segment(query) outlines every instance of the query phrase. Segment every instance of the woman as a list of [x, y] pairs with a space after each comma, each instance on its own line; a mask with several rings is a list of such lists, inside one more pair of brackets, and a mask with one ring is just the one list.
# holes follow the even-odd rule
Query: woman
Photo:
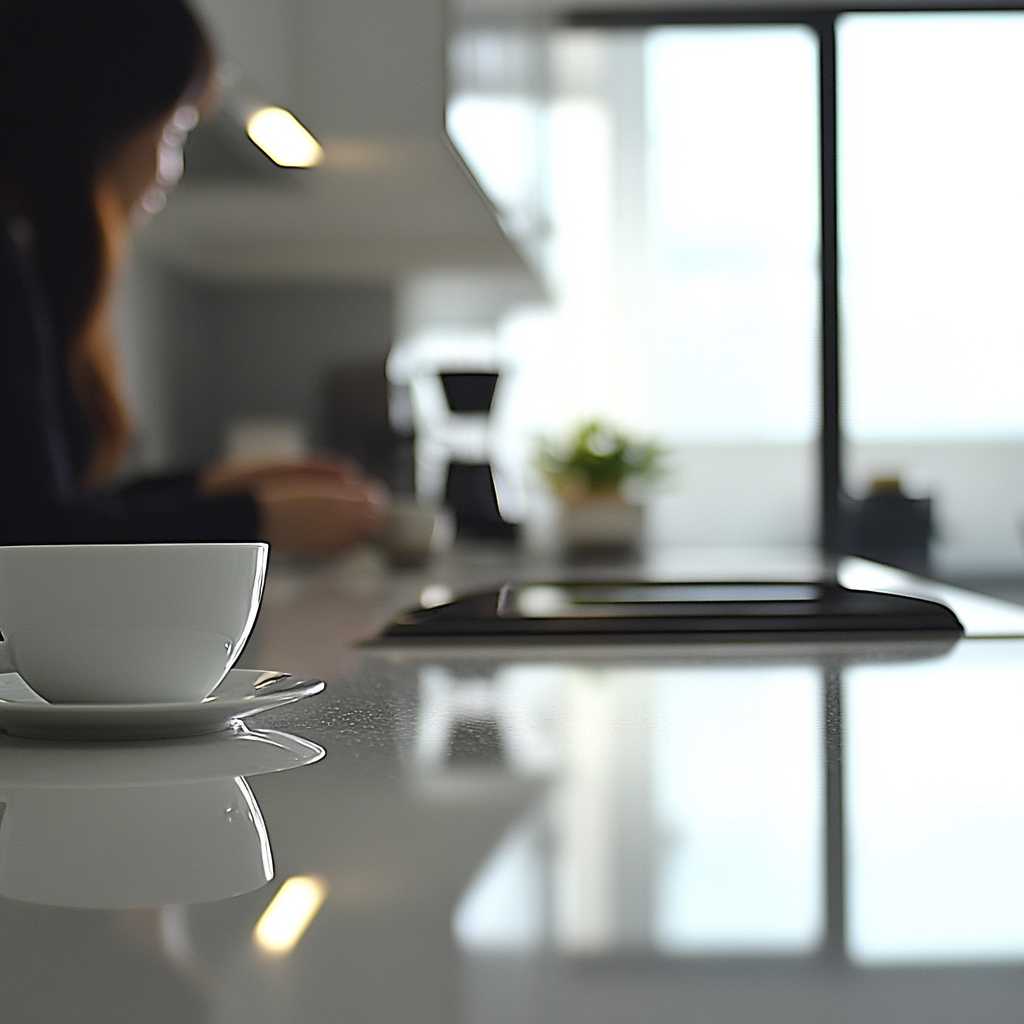
[[131, 222], [158, 208], [181, 166], [180, 147], [210, 95], [211, 53], [202, 33], [182, 0], [4, 0], [0, 5], [0, 410], [0, 544], [243, 540], [259, 538], [302, 556], [329, 556], [376, 532], [382, 515], [380, 490], [351, 467], [327, 459], [239, 468], [219, 465], [199, 473], [116, 486], [111, 485], [132, 434], [109, 327], [112, 284], [125, 254]]

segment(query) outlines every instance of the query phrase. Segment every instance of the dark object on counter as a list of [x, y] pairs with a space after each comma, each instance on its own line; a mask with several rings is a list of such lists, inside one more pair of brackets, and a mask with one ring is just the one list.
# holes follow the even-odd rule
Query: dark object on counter
[[500, 376], [498, 372], [443, 371], [439, 374], [449, 409], [454, 413], [465, 414], [488, 414], [491, 410], [498, 381]]
[[499, 589], [460, 598], [439, 607], [412, 611], [397, 618], [383, 635], [381, 641], [448, 642], [504, 642], [669, 643], [797, 640], [958, 639], [964, 630], [952, 610], [934, 601], [816, 583], [715, 582], [637, 583], [586, 583], [508, 584]]
[[486, 463], [475, 464], [471, 463], [451, 462], [448, 470], [445, 503], [455, 513], [457, 536], [486, 539], [515, 540], [518, 532], [516, 524], [505, 521], [501, 515], [491, 466]]
[[322, 442], [331, 452], [354, 459], [370, 477], [385, 481], [394, 494], [409, 495], [414, 494], [414, 440], [412, 433], [402, 434], [393, 427], [389, 413], [389, 387], [385, 372], [385, 360], [381, 358], [331, 368], [326, 374], [323, 385]]
[[840, 502], [840, 542], [843, 553], [855, 555], [927, 576], [930, 570], [930, 541], [933, 533], [932, 498], [911, 498], [904, 494], [897, 479], [876, 481], [870, 494], [860, 499], [842, 495]]
[[[444, 502], [455, 513], [457, 536], [514, 541], [518, 534], [518, 526], [505, 520], [500, 510], [492, 466], [486, 462], [474, 463], [454, 461], [449, 463]], [[498, 371], [440, 371], [439, 376], [449, 411], [457, 416], [471, 415], [486, 418], [491, 412], [500, 375]]]

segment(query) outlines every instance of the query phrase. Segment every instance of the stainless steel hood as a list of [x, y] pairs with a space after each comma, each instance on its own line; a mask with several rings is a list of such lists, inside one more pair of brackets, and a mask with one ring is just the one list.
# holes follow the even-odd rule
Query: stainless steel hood
[[239, 66], [244, 87], [265, 101], [289, 107], [323, 144], [327, 156], [319, 168], [291, 171], [273, 166], [245, 137], [241, 125], [230, 117], [230, 94], [223, 113], [199, 129], [186, 152], [186, 177], [162, 214], [144, 233], [142, 247], [182, 270], [212, 280], [385, 280], [416, 271], [468, 268], [526, 273], [526, 264], [501, 227], [495, 211], [445, 135], [445, 25], [443, 0], [250, 0], [197, 0], [196, 7], [217, 42], [219, 56]]

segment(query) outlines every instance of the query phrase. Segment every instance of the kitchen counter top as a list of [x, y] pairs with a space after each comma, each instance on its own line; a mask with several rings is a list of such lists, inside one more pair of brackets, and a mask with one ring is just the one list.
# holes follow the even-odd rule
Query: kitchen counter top
[[[953, 592], [968, 636], [945, 651], [886, 645], [730, 645], [666, 651], [360, 648], [396, 611], [419, 600], [516, 579], [549, 579], [556, 566], [483, 547], [459, 551], [421, 571], [390, 572], [365, 553], [325, 571], [275, 566], [246, 665], [325, 677], [325, 693], [249, 720], [249, 731], [144, 745], [37, 743], [0, 736], [0, 893], [32, 884], [36, 901], [0, 897], [0, 1018], [21, 1022], [430, 1022], [836, 1022], [1021, 1024], [1024, 999], [1024, 608]], [[810, 553], [662, 553], [641, 568], [649, 576], [797, 578], [817, 568]], [[310, 895], [306, 927], [267, 926], [266, 909], [293, 893]], [[926, 587], [889, 570], [854, 562], [840, 567], [850, 584]], [[33, 785], [31, 767], [41, 746], [49, 753], [45, 780]]]

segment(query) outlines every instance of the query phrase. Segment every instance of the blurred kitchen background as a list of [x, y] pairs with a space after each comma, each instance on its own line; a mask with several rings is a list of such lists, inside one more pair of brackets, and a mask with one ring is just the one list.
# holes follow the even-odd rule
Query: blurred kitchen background
[[[121, 296], [121, 335], [138, 425], [133, 470], [157, 470], [253, 452], [330, 448], [356, 457], [395, 489], [437, 503], [459, 483], [448, 464], [492, 465], [499, 511], [528, 547], [549, 544], [555, 504], [532, 465], [537, 437], [563, 435], [582, 419], [599, 416], [667, 449], [667, 471], [648, 493], [647, 538], [658, 545], [814, 545], [818, 537], [819, 251], [817, 39], [798, 26], [598, 28], [552, 0], [193, 0], [220, 48], [225, 104], [188, 142], [184, 182], [140, 238]], [[908, 550], [923, 543], [930, 572], [1013, 595], [1024, 583], [1024, 145], [1024, 13], [848, 14], [838, 28], [841, 336], [846, 505], [861, 526], [872, 502], [897, 501]], [[324, 146], [324, 160], [309, 170], [277, 167], [247, 139], [241, 112], [255, 101], [290, 109]], [[454, 391], [440, 374], [472, 374], [484, 396]]]

